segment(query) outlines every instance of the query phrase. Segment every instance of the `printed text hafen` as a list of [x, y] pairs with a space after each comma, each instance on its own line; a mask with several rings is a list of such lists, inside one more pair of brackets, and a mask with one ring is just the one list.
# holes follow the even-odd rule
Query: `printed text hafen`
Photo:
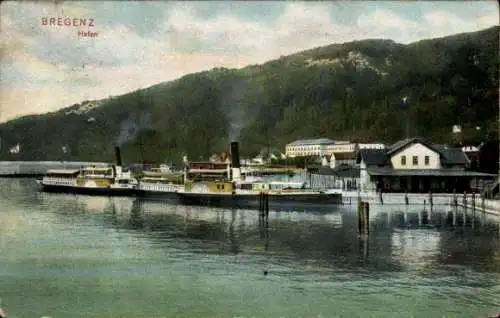
[[79, 31], [78, 34], [79, 39], [81, 37], [97, 37], [98, 35], [98, 33], [97, 32], [85, 31]]

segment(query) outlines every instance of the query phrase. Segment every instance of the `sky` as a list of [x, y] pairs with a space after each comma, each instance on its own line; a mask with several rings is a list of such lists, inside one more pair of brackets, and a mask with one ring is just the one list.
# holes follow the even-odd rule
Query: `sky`
[[[496, 1], [435, 1], [412, 2], [408, 1], [327, 2], [243, 1], [207, 1], [199, 2], [151, 1], [132, 2], [122, 1], [48, 1], [44, 2], [18, 1], [5, 1], [0, 3], [0, 122], [29, 114], [50, 112], [86, 100], [102, 99], [178, 78], [184, 75], [217, 67], [238, 68], [319, 46], [369, 38], [383, 38], [402, 43], [484, 29], [499, 24], [498, 15], [499, 9]], [[90, 32], [95, 36], [82, 36], [78, 32]], [[86, 26], [79, 25], [82, 18], [86, 20]]]

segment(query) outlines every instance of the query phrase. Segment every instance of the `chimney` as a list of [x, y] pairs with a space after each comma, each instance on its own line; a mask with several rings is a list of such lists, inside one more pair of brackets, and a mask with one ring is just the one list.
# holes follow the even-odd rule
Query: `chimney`
[[238, 147], [238, 142], [231, 142], [230, 147], [231, 156], [232, 174], [232, 180], [235, 181], [240, 181], [241, 177], [240, 162]]
[[233, 168], [240, 168], [240, 162], [238, 146], [238, 142], [231, 142], [230, 146], [231, 158], [231, 163]]
[[122, 166], [122, 162], [121, 158], [120, 149], [118, 146], [115, 146], [115, 153], [116, 165], [118, 166]]

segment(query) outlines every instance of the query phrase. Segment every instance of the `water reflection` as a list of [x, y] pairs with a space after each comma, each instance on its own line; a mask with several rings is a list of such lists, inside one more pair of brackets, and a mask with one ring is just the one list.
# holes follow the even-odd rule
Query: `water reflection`
[[[185, 240], [195, 252], [237, 255], [241, 253], [264, 255], [271, 258], [291, 260], [340, 269], [350, 269], [386, 271], [399, 271], [431, 265], [461, 264], [488, 271], [500, 269], [497, 252], [500, 248], [498, 240], [498, 224], [482, 215], [468, 215], [462, 210], [444, 212], [423, 210], [410, 212], [406, 210], [379, 213], [371, 218], [371, 234], [367, 237], [357, 235], [357, 220], [355, 211], [349, 209], [329, 213], [319, 212], [314, 213], [271, 211], [268, 219], [261, 219], [256, 211], [244, 210], [213, 209], [201, 207], [188, 207], [128, 198], [98, 198], [72, 196], [65, 199], [75, 201], [74, 214], [80, 209], [88, 213], [100, 208], [106, 222], [102, 225], [138, 232], [161, 246], [166, 246], [174, 240]], [[481, 258], [482, 262], [474, 261]]]

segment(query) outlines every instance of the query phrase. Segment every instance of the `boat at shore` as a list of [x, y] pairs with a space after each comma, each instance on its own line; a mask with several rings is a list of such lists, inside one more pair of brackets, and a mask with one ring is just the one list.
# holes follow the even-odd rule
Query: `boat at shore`
[[214, 181], [214, 182], [195, 183], [191, 188], [176, 193], [181, 203], [191, 205], [204, 205], [221, 206], [244, 208], [258, 208], [261, 201], [260, 193], [266, 193], [269, 199], [269, 207], [282, 207], [286, 206], [295, 207], [299, 206], [304, 207], [312, 207], [342, 204], [342, 195], [338, 193], [329, 193], [317, 190], [293, 187], [296, 183], [284, 182], [275, 182], [242, 183]]
[[137, 196], [146, 198], [174, 200], [177, 199], [177, 192], [183, 190], [185, 186], [178, 181], [182, 181], [182, 175], [170, 172], [171, 171], [164, 171], [160, 168], [154, 168], [149, 171], [144, 171], [143, 175], [140, 179], [135, 191]]
[[306, 183], [298, 182], [264, 181], [266, 180], [248, 181], [241, 174], [238, 147], [238, 143], [231, 142], [231, 163], [197, 162], [186, 162], [184, 182], [184, 189], [176, 193], [179, 200], [182, 204], [221, 206], [240, 208], [260, 208], [261, 193], [267, 193], [269, 207], [284, 206], [314, 206], [337, 205], [342, 204], [342, 194], [337, 192], [328, 192], [306, 188]]
[[119, 148], [115, 146], [116, 164], [108, 167], [82, 167], [79, 169], [52, 169], [47, 171], [44, 175], [37, 183], [41, 185], [42, 191], [46, 192], [61, 193], [69, 193], [93, 195], [118, 196], [133, 196], [138, 182], [132, 175], [131, 171], [123, 168], [122, 166]]

